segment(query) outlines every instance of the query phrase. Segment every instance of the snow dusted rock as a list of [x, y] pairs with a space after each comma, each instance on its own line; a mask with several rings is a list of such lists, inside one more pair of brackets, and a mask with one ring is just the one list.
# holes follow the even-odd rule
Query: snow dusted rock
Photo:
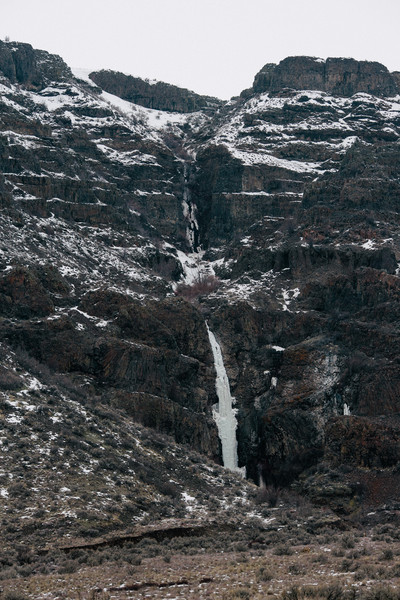
[[[292, 58], [262, 69], [252, 90], [224, 104], [163, 84], [154, 84], [119, 74], [99, 71], [90, 78], [80, 70], [73, 76], [61, 60], [25, 45], [0, 44], [0, 68], [4, 76], [0, 88], [0, 333], [10, 353], [26, 352], [36, 369], [51, 369], [68, 380], [84, 404], [90, 398], [125, 411], [131, 418], [219, 460], [222, 455], [211, 408], [216, 402], [214, 366], [205, 321], [222, 344], [224, 364], [237, 411], [239, 464], [255, 482], [288, 483], [321, 459], [337, 465], [341, 459], [339, 439], [344, 418], [349, 449], [357, 442], [358, 419], [379, 419], [380, 427], [390, 429], [400, 394], [398, 354], [400, 223], [398, 215], [400, 108], [396, 77], [377, 64], [335, 59]], [[369, 444], [370, 465], [385, 464], [377, 436]], [[378, 436], [378, 428], [369, 427], [368, 435]]]
[[123, 99], [148, 108], [158, 110], [182, 113], [186, 113], [195, 112], [208, 107], [215, 108], [222, 103], [216, 98], [200, 95], [188, 90], [162, 82], [145, 80], [118, 72], [104, 70], [90, 73], [90, 79], [103, 90]]
[[[392, 142], [391, 137], [397, 138], [393, 132], [380, 130], [375, 126], [364, 136], [365, 142], [358, 142], [347, 152], [340, 165], [338, 171], [327, 172], [316, 181], [309, 184], [305, 190], [303, 204], [306, 208], [321, 204], [332, 207], [333, 211], [340, 210], [345, 206], [347, 211], [358, 211], [373, 210], [377, 214], [395, 210], [399, 207], [396, 200], [400, 191], [400, 180], [397, 168], [400, 157], [400, 152], [398, 142]], [[388, 139], [382, 139], [387, 133]]]
[[377, 62], [361, 61], [345, 58], [329, 58], [325, 60], [312, 57], [298, 56], [285, 58], [278, 65], [272, 64], [266, 64], [255, 77], [253, 88], [254, 92], [263, 92], [267, 91], [276, 93], [288, 88], [299, 90], [320, 90], [337, 96], [352, 96], [360, 91], [377, 96], [395, 96], [399, 91], [397, 80], [395, 76], [389, 72], [385, 66]]
[[381, 99], [361, 92], [348, 99], [312, 89], [308, 91], [286, 90], [284, 94], [277, 96], [267, 92], [254, 93], [238, 101], [229, 103], [215, 115], [213, 134], [200, 148], [197, 154], [198, 173], [193, 188], [193, 196], [199, 212], [199, 220], [203, 242], [212, 246], [230, 241], [236, 236], [245, 235], [250, 226], [267, 217], [278, 219], [296, 219], [300, 209], [318, 203], [325, 206], [330, 197], [336, 205], [342, 200], [348, 208], [378, 208], [380, 191], [384, 191], [385, 206], [397, 195], [398, 175], [396, 170], [399, 133], [399, 104], [396, 98]]
[[42, 89], [49, 81], [57, 81], [72, 79], [72, 73], [70, 69], [63, 60], [59, 56], [50, 54], [46, 51], [33, 49], [30, 44], [13, 42], [6, 42], [0, 41], [0, 70], [5, 77], [13, 83], [18, 83], [32, 89]]

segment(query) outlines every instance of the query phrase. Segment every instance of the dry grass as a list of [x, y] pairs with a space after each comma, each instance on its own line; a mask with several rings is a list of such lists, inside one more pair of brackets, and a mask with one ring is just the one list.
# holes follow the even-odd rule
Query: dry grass
[[[145, 540], [134, 548], [121, 548], [114, 554], [109, 550], [89, 553], [85, 556], [54, 557], [48, 566], [50, 572], [2, 582], [4, 593], [12, 592], [21, 598], [80, 600], [104, 600], [113, 598], [154, 599], [192, 598], [198, 600], [213, 598], [229, 600], [239, 598], [261, 600], [274, 596], [287, 600], [301, 600], [311, 598], [325, 600], [350, 600], [357, 597], [367, 600], [398, 600], [400, 585], [400, 542], [377, 528], [362, 535], [354, 531], [349, 545], [349, 534], [332, 531], [314, 533], [307, 544], [302, 543], [292, 532], [266, 532], [254, 542], [254, 529], [228, 536], [216, 534], [195, 539]], [[292, 553], [277, 553], [280, 537], [288, 538], [284, 544], [291, 544]], [[64, 568], [54, 572], [56, 560], [63, 561]]]

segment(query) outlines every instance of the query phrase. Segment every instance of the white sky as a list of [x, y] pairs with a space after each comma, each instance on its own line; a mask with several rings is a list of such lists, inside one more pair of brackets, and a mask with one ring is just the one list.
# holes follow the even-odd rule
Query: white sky
[[278, 62], [287, 56], [303, 54], [322, 57], [341, 56], [380, 61], [391, 70], [400, 70], [400, 0], [24, 0], [2, 0], [0, 27], [0, 39], [9, 36], [11, 40], [31, 43], [34, 47], [60, 54], [70, 66], [94, 69], [109, 68], [145, 78], [154, 78], [225, 99], [238, 94], [243, 89], [250, 86], [257, 71], [267, 62]]

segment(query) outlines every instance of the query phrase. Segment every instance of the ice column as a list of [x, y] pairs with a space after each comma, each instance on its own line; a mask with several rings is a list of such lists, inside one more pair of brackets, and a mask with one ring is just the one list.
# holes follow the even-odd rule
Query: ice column
[[216, 373], [216, 391], [219, 401], [213, 408], [213, 416], [217, 426], [222, 447], [222, 454], [224, 466], [245, 476], [245, 468], [238, 468], [237, 444], [236, 433], [237, 426], [236, 411], [232, 406], [233, 400], [231, 396], [229, 382], [224, 365], [222, 356], [221, 349], [214, 335], [207, 326], [208, 335], [213, 354]]
[[186, 233], [188, 241], [190, 246], [191, 252], [197, 252], [199, 249], [199, 228], [196, 217], [196, 206], [191, 200], [189, 184], [189, 167], [186, 162], [184, 165], [184, 183], [182, 207], [184, 217], [188, 223]]

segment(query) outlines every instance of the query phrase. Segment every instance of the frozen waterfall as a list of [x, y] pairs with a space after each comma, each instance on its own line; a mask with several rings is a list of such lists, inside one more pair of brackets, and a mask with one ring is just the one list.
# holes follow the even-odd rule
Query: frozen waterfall
[[216, 391], [219, 401], [219, 403], [213, 407], [213, 416], [217, 426], [222, 447], [222, 456], [224, 466], [245, 476], [245, 467], [241, 468], [238, 467], [237, 445], [236, 432], [237, 426], [236, 411], [232, 405], [233, 400], [231, 396], [229, 382], [224, 365], [222, 356], [221, 349], [215, 337], [206, 324], [211, 347], [213, 354], [216, 373]]
[[197, 206], [192, 202], [191, 198], [189, 182], [189, 166], [186, 162], [184, 165], [184, 184], [182, 205], [184, 218], [187, 222], [186, 236], [190, 246], [191, 252], [197, 252], [200, 250], [199, 241], [199, 228], [196, 216]]

